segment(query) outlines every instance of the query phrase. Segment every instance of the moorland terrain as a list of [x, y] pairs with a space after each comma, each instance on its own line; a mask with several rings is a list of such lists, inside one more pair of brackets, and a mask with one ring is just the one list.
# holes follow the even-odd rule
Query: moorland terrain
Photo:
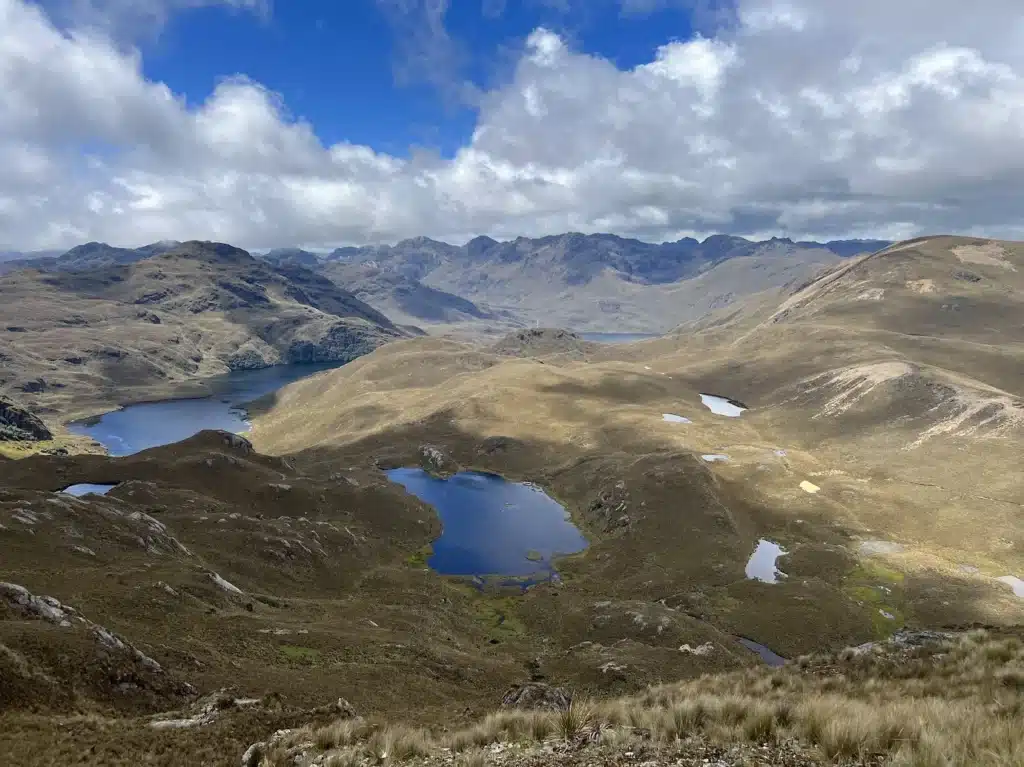
[[[337, 369], [305, 378], [254, 404], [249, 439], [215, 431], [131, 456], [39, 455], [0, 462], [0, 694], [0, 749], [21, 764], [378, 764], [785, 764], [1020, 765], [1024, 708], [1024, 603], [1007, 577], [1022, 577], [1024, 487], [1018, 465], [1024, 430], [1024, 243], [932, 236], [836, 263], [790, 287], [770, 286], [645, 343], [598, 345], [561, 330], [523, 329], [498, 341], [427, 337], [397, 339]], [[424, 562], [441, 528], [435, 511], [388, 480], [382, 470], [411, 464], [441, 474], [473, 468], [537, 484], [563, 505], [590, 542], [585, 552], [558, 562], [559, 579], [522, 589], [437, 575]], [[743, 568], [761, 538], [783, 546], [778, 583], [750, 579]], [[108, 495], [74, 498], [56, 491], [79, 482], [118, 484]], [[768, 669], [739, 639], [756, 641], [789, 660], [782, 669]], [[705, 407], [702, 393], [729, 397], [743, 413], [729, 418]], [[359, 314], [380, 335], [402, 335], [397, 326]], [[174, 253], [113, 269], [145, 270]]]
[[[320, 275], [300, 267], [275, 268], [232, 246], [210, 243], [167, 244], [166, 252], [117, 264], [105, 256], [95, 267], [72, 270], [16, 270], [0, 277], [0, 394], [58, 426], [63, 419], [104, 411], [129, 401], [167, 397], [172, 392], [194, 393], [200, 389], [182, 386], [215, 374], [282, 363], [348, 361], [408, 332], [368, 305]], [[93, 256], [103, 248], [83, 248]]]

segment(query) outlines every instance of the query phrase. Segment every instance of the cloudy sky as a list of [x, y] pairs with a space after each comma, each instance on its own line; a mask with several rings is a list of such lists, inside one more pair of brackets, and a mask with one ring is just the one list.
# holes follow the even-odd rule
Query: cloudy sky
[[216, 239], [247, 247], [387, 242], [421, 234], [459, 242], [479, 233], [503, 238], [567, 231], [609, 231], [653, 241], [719, 232], [756, 236], [901, 238], [925, 233], [952, 232], [1024, 239], [1024, 20], [1019, 0], [622, 0], [46, 0], [0, 0], [0, 249], [59, 248], [94, 239], [127, 246], [163, 239]]

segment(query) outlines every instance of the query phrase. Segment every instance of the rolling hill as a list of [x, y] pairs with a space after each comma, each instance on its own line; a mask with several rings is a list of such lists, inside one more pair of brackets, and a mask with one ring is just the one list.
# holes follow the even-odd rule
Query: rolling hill
[[0, 277], [0, 389], [37, 412], [62, 415], [110, 407], [137, 398], [158, 396], [179, 384], [227, 371], [286, 363], [347, 361], [405, 333], [382, 314], [318, 274], [300, 267], [274, 268], [229, 245], [189, 241], [164, 253], [123, 264], [70, 271], [22, 270]]
[[[695, 605], [721, 625], [786, 653], [806, 652], [809, 642], [862, 639], [887, 621], [923, 626], [1022, 619], [1024, 604], [997, 578], [1020, 570], [1022, 485], [1012, 469], [1024, 430], [1023, 245], [945, 236], [903, 244], [840, 265], [775, 301], [755, 301], [750, 311], [723, 312], [720, 321], [640, 344], [608, 348], [565, 340], [524, 357], [520, 343], [506, 348], [471, 347], [453, 342], [417, 340], [392, 345], [330, 374], [291, 385], [279, 393], [274, 407], [254, 423], [257, 448], [277, 453], [311, 451], [355, 462], [362, 455], [388, 456], [401, 465], [424, 443], [448, 450], [455, 464], [530, 478], [568, 502], [598, 541], [581, 563], [572, 566], [582, 591], [598, 583], [589, 598], [640, 598], [642, 593], [680, 594], [702, 583]], [[799, 574], [783, 592], [745, 589], [737, 569], [760, 535], [783, 541]], [[886, 565], [899, 573], [900, 589], [884, 584], [892, 598], [864, 600], [858, 583], [873, 566], [864, 555], [874, 537], [893, 543]], [[604, 530], [592, 510], [619, 481], [629, 490], [625, 529]], [[741, 418], [722, 418], [702, 406], [700, 393], [722, 394], [747, 406]], [[514, 446], [494, 457], [480, 447], [499, 436]], [[662, 413], [685, 415], [691, 424], [665, 422]], [[713, 466], [701, 461], [704, 454], [728, 456]]]

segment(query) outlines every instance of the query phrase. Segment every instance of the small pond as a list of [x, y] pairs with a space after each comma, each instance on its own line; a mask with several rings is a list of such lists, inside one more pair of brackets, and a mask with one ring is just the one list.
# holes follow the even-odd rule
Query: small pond
[[600, 343], [618, 344], [638, 342], [660, 337], [660, 334], [648, 333], [627, 333], [605, 332], [582, 332], [577, 334], [582, 340]]
[[117, 483], [104, 484], [80, 483], [64, 488], [61, 492], [79, 497], [90, 494], [105, 495], [116, 486]]
[[204, 398], [174, 399], [131, 405], [98, 417], [68, 424], [69, 431], [90, 437], [103, 445], [111, 456], [129, 455], [150, 448], [180, 441], [206, 429], [217, 429], [237, 433], [247, 431], [250, 426], [242, 405], [272, 392], [290, 383], [321, 371], [338, 367], [337, 363], [282, 365], [258, 370], [238, 371], [202, 380], [213, 393]]
[[744, 637], [740, 637], [739, 642], [748, 649], [758, 654], [767, 665], [774, 667], [779, 667], [785, 664], [786, 659], [765, 646]]
[[1024, 580], [1021, 579], [1014, 576], [1007, 575], [996, 578], [996, 580], [1009, 586], [1015, 595], [1024, 599]]
[[750, 409], [745, 405], [735, 400], [717, 395], [702, 393], [700, 395], [703, 404], [715, 414], [728, 417], [739, 417], [745, 410]]
[[587, 545], [586, 539], [572, 523], [565, 509], [536, 486], [508, 481], [497, 475], [478, 472], [461, 472], [447, 479], [439, 478], [417, 468], [402, 468], [387, 471], [388, 478], [403, 486], [407, 491], [435, 508], [442, 522], [442, 535], [432, 543], [433, 552], [427, 561], [430, 567], [440, 574], [469, 576], [498, 575], [546, 579], [554, 575], [554, 557], [581, 552]]
[[788, 553], [777, 544], [765, 539], [761, 539], [746, 565], [745, 572], [747, 578], [773, 584], [777, 583], [779, 577], [784, 575], [776, 566], [777, 559]]

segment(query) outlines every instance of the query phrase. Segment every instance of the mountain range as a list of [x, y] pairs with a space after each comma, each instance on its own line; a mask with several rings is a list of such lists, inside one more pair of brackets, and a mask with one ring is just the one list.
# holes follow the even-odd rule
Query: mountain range
[[[273, 264], [302, 266], [319, 272], [399, 322], [467, 335], [491, 334], [536, 324], [567, 327], [583, 331], [660, 332], [753, 293], [802, 281], [842, 258], [879, 249], [890, 243], [877, 240], [839, 240], [822, 243], [776, 238], [760, 242], [727, 235], [713, 235], [701, 242], [692, 238], [657, 244], [605, 234], [571, 233], [532, 239], [523, 237], [505, 243], [479, 236], [461, 247], [419, 236], [391, 245], [339, 248], [325, 254], [294, 248], [276, 249], [256, 256]], [[78, 246], [60, 255], [8, 261], [0, 265], [0, 272], [28, 267], [48, 271], [81, 271], [142, 260], [174, 248], [178, 243], [168, 240], [129, 250], [95, 242]]]
[[[483, 318], [491, 330], [535, 324], [566, 327], [582, 331], [660, 332], [750, 294], [802, 281], [844, 257], [880, 249], [890, 243], [876, 240], [842, 240], [825, 243], [797, 242], [782, 237], [759, 242], [728, 235], [713, 235], [701, 242], [691, 237], [659, 245], [605, 234], [566, 234], [533, 239], [521, 237], [507, 243], [480, 236], [460, 247], [422, 237], [406, 240], [392, 246], [345, 247], [322, 255], [298, 250], [272, 251], [263, 257], [273, 261], [297, 261], [322, 272], [380, 308], [400, 311], [404, 321], [478, 329]], [[421, 285], [449, 295], [422, 295]], [[389, 275], [390, 286], [381, 285], [382, 275]], [[419, 293], [418, 302], [402, 298]]]

